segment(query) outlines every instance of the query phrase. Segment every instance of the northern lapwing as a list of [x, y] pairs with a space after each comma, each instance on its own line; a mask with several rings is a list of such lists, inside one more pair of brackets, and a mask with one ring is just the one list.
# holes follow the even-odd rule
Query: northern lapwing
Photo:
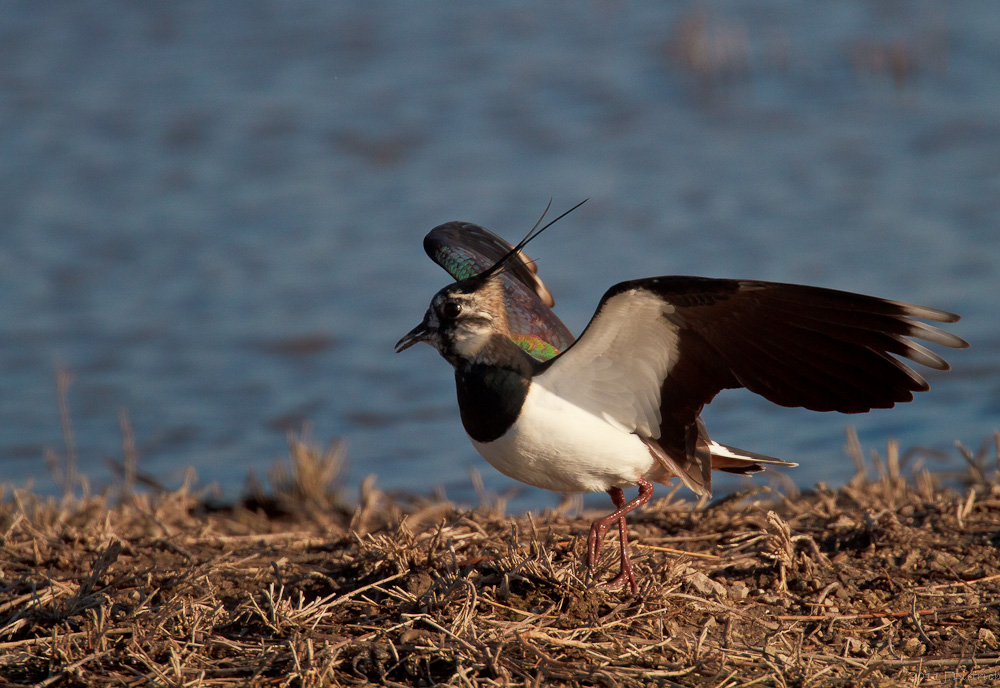
[[[912, 400], [913, 393], [929, 389], [926, 380], [897, 356], [936, 370], [950, 369], [943, 358], [911, 339], [962, 349], [969, 344], [955, 335], [921, 321], [956, 323], [960, 316], [937, 309], [825, 288], [752, 280], [675, 276], [654, 277], [615, 284], [604, 294], [589, 324], [577, 340], [552, 311], [553, 300], [523, 248], [552, 222], [539, 229], [540, 221], [516, 247], [474, 224], [453, 222], [436, 227], [424, 238], [425, 251], [457, 280], [434, 295], [422, 322], [395, 344], [398, 353], [421, 341], [431, 344], [454, 367], [460, 416], [474, 447], [495, 469], [523, 483], [558, 492], [607, 491], [616, 510], [591, 524], [586, 562], [592, 579], [606, 529], [618, 522], [621, 572], [601, 587], [638, 587], [629, 556], [625, 515], [650, 500], [654, 482], [666, 483], [676, 477], [698, 495], [710, 495], [712, 469], [744, 474], [760, 471], [766, 465], [797, 465], [711, 441], [699, 413], [723, 389], [744, 387], [779, 405], [855, 414]], [[622, 488], [637, 485], [639, 495], [627, 503]]]

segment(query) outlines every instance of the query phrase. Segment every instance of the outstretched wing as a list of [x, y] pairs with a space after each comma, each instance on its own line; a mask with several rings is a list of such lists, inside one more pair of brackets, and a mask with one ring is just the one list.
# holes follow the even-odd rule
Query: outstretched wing
[[744, 387], [781, 406], [856, 413], [912, 400], [913, 392], [928, 390], [927, 382], [897, 356], [940, 371], [950, 368], [942, 358], [911, 339], [919, 339], [955, 349], [969, 346], [963, 339], [919, 320], [954, 323], [959, 316], [931, 308], [829, 289], [769, 282], [685, 277], [661, 277], [625, 282], [614, 286], [604, 295], [592, 320], [574, 345], [546, 365], [534, 380], [589, 411], [654, 442], [678, 461], [692, 455], [698, 435], [696, 424], [702, 408], [722, 389]]
[[[527, 352], [539, 360], [547, 360], [557, 355], [574, 341], [573, 335], [551, 309], [554, 301], [550, 293], [538, 276], [536, 264], [522, 252], [501, 273], [504, 286], [504, 297], [512, 339]], [[489, 268], [514, 248], [507, 242], [481, 226], [462, 222], [449, 222], [436, 227], [427, 234], [424, 240], [424, 248], [430, 258], [443, 267], [455, 280], [463, 280], [478, 274]]]

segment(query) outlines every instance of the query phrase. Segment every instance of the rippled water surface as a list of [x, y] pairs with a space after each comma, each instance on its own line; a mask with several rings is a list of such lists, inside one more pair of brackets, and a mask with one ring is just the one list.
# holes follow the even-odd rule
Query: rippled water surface
[[[341, 436], [349, 440], [350, 485], [373, 472], [383, 488], [445, 489], [452, 498], [475, 501], [467, 469], [479, 468], [489, 489], [503, 492], [514, 485], [479, 459], [460, 430], [450, 369], [428, 346], [393, 355], [392, 344], [421, 318], [430, 296], [449, 280], [420, 250], [423, 233], [445, 220], [469, 220], [516, 239], [531, 226], [551, 196], [557, 210], [590, 196], [592, 200], [532, 245], [566, 324], [579, 333], [608, 285], [624, 279], [661, 274], [696, 274], [806, 282], [923, 303], [964, 314], [954, 330], [974, 343], [970, 351], [948, 352], [954, 371], [928, 375], [934, 389], [910, 405], [854, 418], [779, 409], [742, 392], [723, 393], [706, 414], [711, 432], [721, 441], [803, 463], [791, 476], [801, 485], [845, 480], [854, 470], [840, 448], [851, 423], [870, 447], [896, 436], [906, 446], [976, 445], [1000, 424], [1000, 324], [1000, 15], [990, 3], [955, 2], [807, 4], [779, 1], [730, 3], [712, 12], [699, 3], [489, 3], [321, 2], [7, 3], [0, 12], [0, 310], [0, 473], [8, 481], [54, 491], [45, 452], [65, 453], [55, 371], [69, 375], [66, 410], [80, 467], [98, 486], [114, 479], [108, 461], [121, 460], [123, 412], [135, 433], [140, 471], [176, 486], [186, 465], [235, 495], [250, 469], [260, 473], [285, 453], [287, 431], [307, 425], [318, 442]], [[543, 507], [555, 497], [523, 487], [515, 507]]]

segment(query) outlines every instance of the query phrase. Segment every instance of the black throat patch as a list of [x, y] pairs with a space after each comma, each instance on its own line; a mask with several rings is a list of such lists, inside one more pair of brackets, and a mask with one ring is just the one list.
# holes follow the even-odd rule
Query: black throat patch
[[490, 442], [502, 436], [518, 418], [531, 384], [531, 378], [534, 372], [533, 360], [515, 344], [505, 337], [497, 336], [496, 346], [491, 348], [490, 355], [480, 357], [478, 362], [461, 362], [455, 371], [458, 402], [464, 427], [471, 438], [480, 442]]

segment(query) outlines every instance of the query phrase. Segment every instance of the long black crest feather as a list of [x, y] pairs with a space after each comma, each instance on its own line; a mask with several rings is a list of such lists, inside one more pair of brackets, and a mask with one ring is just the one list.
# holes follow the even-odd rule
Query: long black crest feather
[[534, 239], [551, 226], [587, 202], [589, 198], [581, 201], [552, 220], [540, 228], [538, 228], [551, 206], [552, 200], [550, 200], [539, 219], [525, 237], [505, 255], [492, 266], [480, 273], [477, 277], [485, 279], [500, 273], [525, 247], [528, 243]]

